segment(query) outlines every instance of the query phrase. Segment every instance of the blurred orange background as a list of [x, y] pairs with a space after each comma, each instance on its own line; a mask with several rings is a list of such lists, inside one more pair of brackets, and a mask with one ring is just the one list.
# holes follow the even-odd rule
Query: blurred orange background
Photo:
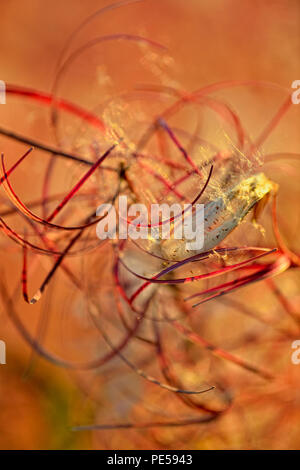
[[[300, 2], [296, 0], [147, 0], [115, 9], [96, 17], [82, 29], [72, 44], [73, 51], [97, 36], [121, 33], [143, 36], [166, 46], [168, 50], [160, 62], [160, 52], [124, 42], [113, 41], [90, 48], [74, 59], [59, 82], [57, 94], [89, 110], [96, 110], [100, 116], [107, 96], [133, 89], [136, 84], [151, 84], [171, 86], [190, 92], [208, 84], [225, 80], [253, 80], [274, 82], [289, 90], [293, 81], [300, 78]], [[120, 421], [129, 412], [108, 378], [110, 370], [77, 374], [52, 365], [37, 357], [23, 340], [8, 318], [6, 307], [1, 307], [0, 337], [7, 345], [7, 365], [0, 365], [0, 449], [63, 449], [216, 448], [300, 448], [300, 436], [297, 430], [299, 413], [299, 380], [300, 368], [290, 364], [290, 341], [277, 351], [273, 366], [284, 378], [286, 387], [264, 395], [264, 384], [249, 381], [248, 389], [234, 373], [236, 406], [217, 422], [195, 428], [178, 429], [89, 432], [72, 432], [71, 427], [77, 424], [107, 421], [111, 418], [109, 405], [116, 411], [112, 420]], [[1, 0], [0, 79], [8, 83], [48, 92], [52, 89], [61, 52], [71, 34], [84, 19], [111, 2], [100, 0], [21, 0]], [[25, 305], [20, 292], [22, 261], [20, 248], [1, 234], [1, 277], [13, 295], [15, 309], [32, 333], [39, 332], [50, 350], [71, 360], [85, 360], [97, 353], [96, 341], [97, 335], [85, 321], [80, 297], [61, 273], [57, 273], [45, 299], [35, 306]], [[6, 105], [0, 105], [0, 126], [54, 146], [59, 142], [67, 150], [86, 150], [86, 143], [77, 140], [78, 121], [64, 115], [60, 120], [58, 137], [53, 134], [48, 108], [8, 95]], [[257, 137], [287, 97], [284, 92], [252, 88], [227, 90], [217, 95], [235, 108], [251, 138]], [[268, 166], [265, 172], [281, 186], [279, 202], [283, 234], [292, 248], [299, 251], [299, 209], [296, 203], [299, 198], [299, 162], [293, 162], [289, 165]], [[39, 197], [48, 155], [37, 151], [11, 178], [25, 201]], [[299, 109], [295, 105], [263, 146], [263, 153], [299, 152]], [[111, 280], [102, 274], [111, 264], [111, 253], [106, 249], [101, 255], [91, 255], [88, 261], [91, 283], [100, 284], [104, 290], [101, 294], [110, 307], [109, 289]], [[82, 172], [62, 160], [55, 170], [53, 193], [61, 193], [72, 186]], [[206, 332], [218, 341], [222, 332], [228, 340], [231, 330], [248, 327], [248, 319], [225, 322], [217, 316]], [[10, 166], [29, 147], [0, 136], [0, 148]], [[280, 280], [281, 287], [295, 307], [299, 306], [298, 275], [285, 273]], [[253, 298], [250, 305], [259, 309], [262, 303], [267, 314], [272, 310], [279, 322], [281, 311], [260, 285], [251, 288], [262, 297]], [[42, 256], [29, 282], [30, 291], [35, 290], [52, 264]], [[125, 373], [123, 386], [136, 389], [136, 402], [144, 399], [140, 381]], [[131, 123], [130, 132], [134, 135], [134, 113], [139, 111], [138, 106], [121, 118]], [[152, 397], [150, 384], [145, 397], [150, 404], [158, 405], [160, 395]], [[252, 296], [250, 289], [234, 297], [242, 301]], [[250, 359], [261, 358], [254, 348], [249, 354]], [[41, 323], [42, 313], [46, 312], [48, 327]], [[185, 126], [193, 125], [192, 116], [187, 116]], [[272, 349], [266, 334], [265, 344]], [[3, 210], [5, 193], [1, 191]], [[67, 331], [70, 336], [67, 342], [64, 337]], [[212, 307], [216, 315], [219, 307]]]

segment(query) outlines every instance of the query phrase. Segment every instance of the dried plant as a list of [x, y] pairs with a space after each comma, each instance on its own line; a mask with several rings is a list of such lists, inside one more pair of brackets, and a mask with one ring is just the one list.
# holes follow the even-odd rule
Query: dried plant
[[[131, 90], [105, 97], [93, 112], [60, 97], [60, 84], [77, 58], [99, 44], [129, 42], [154, 69], [170, 56], [165, 47], [151, 38], [119, 32], [94, 38], [74, 50], [71, 46], [82, 29], [111, 9], [127, 7], [132, 2], [126, 1], [99, 10], [80, 25], [67, 42], [58, 63], [53, 89], [48, 93], [12, 85], [6, 87], [7, 98], [16, 97], [48, 108], [56, 142], [51, 146], [2, 127], [0, 135], [24, 144], [25, 151], [10, 167], [1, 153], [1, 184], [4, 190], [0, 222], [5, 250], [18, 253], [20, 278], [16, 286], [2, 276], [0, 282], [1, 295], [6, 312], [34, 353], [54, 364], [70, 370], [86, 397], [94, 403], [95, 415], [90, 423], [73, 423], [73, 431], [95, 431], [96, 446], [112, 448], [132, 445], [137, 448], [198, 448], [213, 439], [217, 446], [226, 439], [228, 429], [239, 429], [247, 434], [250, 413], [255, 417], [261, 407], [291, 395], [287, 369], [281, 365], [281, 354], [289, 354], [291, 342], [300, 334], [298, 305], [289, 298], [290, 287], [280, 281], [297, 275], [300, 261], [298, 252], [283, 240], [275, 201], [281, 197], [282, 183], [268, 174], [270, 164], [280, 169], [282, 155], [263, 153], [262, 146], [280, 124], [292, 105], [290, 90], [275, 84], [256, 81], [229, 81], [211, 84], [190, 93], [161, 78], [161, 84], [135, 84]], [[117, 208], [117, 197], [125, 194], [130, 201], [147, 204], [166, 202], [195, 205], [197, 201], [205, 204], [205, 245], [198, 253], [187, 252], [185, 240], [99, 240], [96, 235], [97, 206], [110, 202]], [[280, 92], [285, 101], [256, 139], [250, 138], [236, 109], [220, 97], [224, 92], [251, 88]], [[32, 330], [19, 303], [21, 292], [25, 303], [42, 305], [36, 332]], [[275, 417], [267, 409], [265, 418], [255, 426], [261, 436], [277, 422], [285, 422], [284, 406]], [[38, 195], [28, 200], [21, 196], [14, 179], [23, 168], [27, 185]], [[37, 174], [31, 171], [38, 157], [47, 162]], [[62, 327], [63, 332], [62, 353], [54, 339]], [[256, 447], [246, 434], [241, 445]], [[48, 327], [54, 331], [49, 347], [46, 339]], [[123, 436], [122, 429], [132, 429], [132, 437]], [[158, 224], [170, 223], [174, 229], [175, 217]], [[61, 124], [67, 115], [72, 127]], [[42, 278], [40, 266], [48, 267]], [[101, 433], [101, 442], [97, 443], [98, 429]], [[294, 153], [290, 158], [296, 161], [299, 156]], [[67, 319], [67, 327], [60, 326]]]

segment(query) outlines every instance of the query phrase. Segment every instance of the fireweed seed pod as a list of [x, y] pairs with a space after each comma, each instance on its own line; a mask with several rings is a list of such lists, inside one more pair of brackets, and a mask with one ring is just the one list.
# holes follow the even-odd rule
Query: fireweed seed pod
[[[259, 173], [243, 180], [228, 190], [221, 196], [212, 201], [208, 202], [204, 207], [204, 241], [203, 246], [199, 249], [191, 250], [188, 245], [191, 242], [184, 238], [181, 240], [172, 239], [168, 240], [161, 240], [150, 243], [150, 250], [154, 253], [161, 255], [165, 260], [182, 260], [194, 254], [206, 252], [214, 248], [222, 242], [241, 222], [252, 209], [259, 209], [260, 204], [264, 205], [270, 193], [276, 189], [276, 185], [266, 177], [263, 173]], [[195, 216], [191, 215], [192, 219]]]

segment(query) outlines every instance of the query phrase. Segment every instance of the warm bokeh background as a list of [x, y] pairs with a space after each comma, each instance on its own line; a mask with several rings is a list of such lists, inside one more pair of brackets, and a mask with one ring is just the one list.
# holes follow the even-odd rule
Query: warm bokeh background
[[[131, 89], [136, 83], [173, 85], [189, 92], [210, 83], [226, 80], [258, 80], [275, 82], [287, 88], [300, 76], [300, 2], [295, 0], [145, 0], [107, 13], [96, 18], [81, 31], [72, 46], [73, 50], [95, 37], [119, 32], [144, 36], [167, 46], [168, 51], [162, 63], [155, 51], [139, 49], [136, 45], [118, 42], [97, 45], [76, 58], [63, 76], [58, 88], [58, 94], [88, 109], [97, 109], [101, 116], [101, 107], [107, 96]], [[199, 436], [194, 429], [177, 435], [177, 430], [92, 433], [72, 433], [69, 428], [74, 424], [110, 420], [109, 402], [115, 410], [114, 418], [121, 422], [126, 413], [112, 381], [106, 386], [106, 376], [76, 375], [55, 367], [34, 356], [10, 322], [3, 307], [0, 318], [0, 338], [7, 343], [7, 365], [0, 366], [0, 449], [11, 449], [152, 448], [300, 448], [297, 417], [299, 413], [299, 382], [300, 366], [290, 366], [290, 342], [280, 351], [287, 387], [270, 394], [266, 405], [263, 384], [251, 384], [243, 396], [238, 393], [235, 411], [221, 419], [218, 426], [208, 425]], [[54, 80], [58, 58], [72, 31], [87, 17], [110, 2], [102, 0], [21, 0], [0, 0], [0, 79], [6, 82], [50, 92]], [[48, 348], [71, 359], [86, 359], [96, 350], [90, 347], [91, 330], [82, 320], [82, 306], [64, 276], [59, 273], [41, 304], [29, 308], [20, 296], [21, 253], [19, 249], [1, 235], [0, 275], [14, 295], [16, 309], [32, 332], [38, 330], [42, 338], [44, 329]], [[233, 106], [250, 136], [255, 138], [284, 101], [286, 95], [283, 91], [252, 89], [230, 90], [217, 95]], [[0, 106], [0, 125], [47, 143], [56, 144], [47, 109], [19, 99], [8, 97], [6, 106]], [[299, 163], [267, 168], [268, 175], [283, 186], [279, 205], [284, 212], [282, 230], [294, 249], [298, 249], [299, 210], [296, 201], [299, 196]], [[263, 147], [264, 153], [299, 152], [299, 113], [295, 105]], [[48, 156], [38, 153], [20, 169], [13, 180], [25, 201], [40, 195], [42, 173]], [[60, 121], [58, 141], [68, 150], [79, 146], [76, 137], [77, 128], [72, 119], [64, 118]], [[70, 186], [80, 174], [63, 161], [55, 170], [55, 192], [63, 192], [66, 185]], [[8, 162], [13, 162], [27, 147], [0, 136], [0, 150], [4, 152]], [[262, 297], [253, 298], [253, 308], [260, 308], [262, 303], [269, 309], [275, 309], [275, 318], [281, 317], [280, 308], [257, 286], [253, 290]], [[91, 282], [106, 284], [101, 272], [111, 260], [105, 252], [94, 267], [91, 262]], [[294, 304], [298, 303], [297, 278], [284, 275], [281, 285]], [[228, 340], [233, 323], [225, 327], [216, 307], [216, 332], [210, 326], [206, 332], [216, 339], [223, 332]], [[43, 258], [29, 283], [31, 293], [52, 264]], [[140, 383], [130, 375], [125, 375], [125, 381], [136, 383], [136, 392], [140, 399]], [[47, 329], [39, 321], [44, 311], [51, 318]], [[237, 321], [235, 328], [247, 328], [247, 319]], [[72, 331], [66, 347], [64, 334], [72, 323]], [[249, 352], [251, 360], [256, 358], [255, 350]], [[133, 110], [127, 120], [134, 122]], [[96, 400], [87, 399], [87, 390]], [[187, 122], [192, 125], [192, 119], [189, 115]], [[279, 411], [275, 418], [274, 409]]]

